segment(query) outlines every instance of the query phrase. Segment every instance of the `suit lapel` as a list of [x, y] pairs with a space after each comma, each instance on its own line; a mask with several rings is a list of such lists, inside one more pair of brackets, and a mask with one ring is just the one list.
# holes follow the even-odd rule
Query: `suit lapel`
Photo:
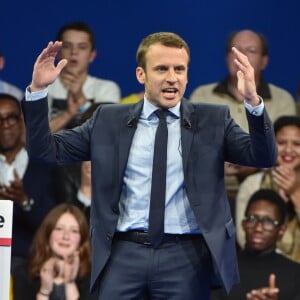
[[194, 135], [195, 128], [196, 124], [195, 119], [194, 109], [193, 105], [186, 100], [187, 99], [182, 99], [181, 104], [180, 111], [181, 109], [181, 134], [183, 166], [184, 174], [186, 169], [189, 155]]
[[[130, 106], [128, 110], [120, 124], [119, 147], [119, 167], [118, 172], [119, 182], [121, 182], [123, 177], [124, 172], [128, 159], [129, 153], [133, 138], [141, 112], [143, 105], [143, 100], [134, 105]], [[187, 163], [194, 135], [196, 124], [194, 110], [194, 106], [185, 99], [182, 99], [180, 110], [181, 110], [181, 133], [183, 165], [183, 170], [186, 170]]]
[[143, 105], [143, 99], [134, 105], [130, 105], [128, 111], [124, 117], [120, 124], [119, 147], [119, 167], [118, 172], [119, 182], [121, 182], [123, 178], [124, 171], [128, 160], [129, 153], [133, 138], [141, 112]]

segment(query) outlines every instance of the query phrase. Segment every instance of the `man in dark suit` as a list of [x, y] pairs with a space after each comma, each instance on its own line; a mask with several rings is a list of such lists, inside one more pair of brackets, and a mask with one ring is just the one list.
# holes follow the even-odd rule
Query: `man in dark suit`
[[[92, 118], [81, 126], [67, 131], [51, 134], [48, 125], [47, 86], [55, 80], [67, 61], [63, 60], [54, 65], [56, 55], [62, 46], [60, 42], [50, 42], [38, 57], [34, 67], [32, 81], [26, 92], [23, 108], [27, 132], [27, 144], [29, 155], [45, 162], [60, 164], [88, 160], [92, 161], [92, 185], [91, 230], [93, 257], [91, 285], [92, 289], [99, 287], [99, 299], [191, 299], [209, 299], [211, 285], [221, 285], [228, 291], [239, 279], [235, 247], [235, 230], [227, 200], [224, 184], [224, 161], [260, 167], [269, 167], [275, 163], [277, 152], [272, 125], [264, 108], [263, 100], [257, 95], [252, 67], [246, 56], [236, 49], [232, 49], [238, 69], [239, 89], [245, 100], [250, 130], [250, 135], [241, 130], [231, 118], [227, 107], [207, 104], [192, 104], [183, 99], [187, 83], [187, 76], [190, 52], [188, 46], [181, 37], [173, 33], [160, 32], [149, 35], [141, 43], [137, 51], [137, 80], [146, 87], [144, 99], [137, 104], [127, 105], [108, 105], [98, 108]], [[156, 131], [161, 133], [167, 121], [167, 147], [166, 170], [162, 167], [156, 174]], [[154, 206], [159, 207], [153, 194], [159, 195], [165, 185], [163, 207], [154, 212]], [[166, 174], [154, 190], [159, 173]], [[156, 227], [164, 216], [162, 233]], [[165, 152], [162, 146], [161, 155]], [[167, 114], [166, 118], [160, 114]]]

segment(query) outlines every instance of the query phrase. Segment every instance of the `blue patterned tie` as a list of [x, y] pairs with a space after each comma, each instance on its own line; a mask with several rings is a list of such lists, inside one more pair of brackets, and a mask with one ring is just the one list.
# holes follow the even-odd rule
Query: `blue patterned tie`
[[156, 248], [160, 245], [164, 232], [164, 220], [165, 208], [166, 186], [166, 179], [167, 157], [167, 151], [168, 131], [166, 119], [167, 114], [168, 110], [158, 110], [154, 112], [159, 117], [159, 125], [158, 125], [155, 137], [154, 152], [152, 175], [151, 198], [150, 202], [149, 221], [149, 239], [152, 244]]

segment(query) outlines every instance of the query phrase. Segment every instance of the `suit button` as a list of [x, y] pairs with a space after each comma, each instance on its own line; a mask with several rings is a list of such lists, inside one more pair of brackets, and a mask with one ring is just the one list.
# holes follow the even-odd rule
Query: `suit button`
[[106, 239], [108, 240], [112, 240], [112, 235], [108, 233], [107, 235], [106, 233]]

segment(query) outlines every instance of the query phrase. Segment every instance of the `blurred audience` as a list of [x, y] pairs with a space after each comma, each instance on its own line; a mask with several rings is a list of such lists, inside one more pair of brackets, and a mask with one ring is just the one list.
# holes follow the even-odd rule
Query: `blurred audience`
[[270, 188], [276, 190], [286, 202], [288, 206], [288, 223], [285, 233], [277, 246], [284, 255], [300, 263], [300, 117], [296, 116], [283, 116], [274, 122], [274, 127], [278, 150], [277, 165], [273, 168], [265, 170], [250, 176], [241, 184], [237, 197], [236, 206], [237, 234], [239, 245], [244, 246], [245, 240], [244, 232], [240, 226], [248, 200], [254, 192], [262, 188]]
[[[244, 103], [240, 101], [242, 97], [238, 91], [237, 82], [237, 68], [234, 62], [234, 56], [231, 50], [234, 45], [248, 57], [250, 63], [254, 69], [257, 92], [263, 99], [269, 115], [273, 122], [279, 117], [283, 115], [296, 115], [296, 106], [293, 97], [286, 90], [265, 81], [263, 77], [263, 72], [267, 66], [269, 61], [269, 50], [267, 40], [262, 34], [249, 30], [242, 30], [231, 33], [227, 41], [226, 48], [226, 60], [228, 72], [228, 76], [220, 82], [199, 86], [191, 93], [190, 100], [194, 102], [207, 102], [226, 105], [230, 108], [230, 112], [235, 121], [245, 130], [248, 131], [248, 125]], [[240, 184], [247, 176], [256, 172], [256, 168], [251, 168], [229, 164], [225, 164], [226, 183], [229, 199], [234, 200], [230, 203], [234, 206], [234, 201]]]
[[123, 98], [122, 98], [120, 102], [123, 104], [134, 103], [136, 103], [142, 99], [143, 99], [144, 95], [144, 93], [146, 92], [142, 91], [141, 92], [129, 94], [129, 95]]
[[[5, 93], [13, 96], [19, 100], [20, 101], [21, 101], [24, 95], [24, 94], [21, 89], [20, 89], [16, 86], [1, 79], [0, 80], [0, 93]], [[0, 71], [4, 69], [5, 65], [5, 57], [3, 51], [0, 46]]]
[[58, 174], [58, 180], [60, 183], [60, 195], [63, 200], [69, 203], [72, 203], [79, 207], [84, 213], [86, 217], [88, 222], [90, 218], [90, 210], [92, 193], [91, 182], [91, 165], [90, 161], [86, 161], [81, 163], [75, 164], [70, 164], [59, 167]]
[[88, 73], [90, 64], [95, 60], [97, 52], [96, 49], [96, 43], [94, 34], [89, 26], [82, 22], [71, 22], [63, 26], [58, 33], [56, 39], [63, 42], [63, 46], [58, 59], [64, 58], [68, 60], [68, 64], [62, 71], [58, 78], [49, 88], [48, 98], [51, 116], [50, 123], [51, 130], [55, 132], [63, 128], [70, 128], [76, 125], [81, 113], [85, 111], [93, 102], [111, 102], [115, 103], [120, 101], [121, 95], [119, 86], [114, 81], [99, 78], [92, 76]]
[[227, 105], [230, 109], [231, 115], [235, 120], [244, 130], [248, 131], [248, 125], [244, 105], [240, 94], [237, 87], [237, 68], [234, 62], [234, 58], [231, 49], [234, 46], [244, 53], [248, 58], [250, 63], [254, 68], [257, 92], [263, 99], [271, 120], [274, 121], [279, 117], [283, 115], [296, 115], [296, 106], [292, 95], [285, 90], [279, 87], [265, 81], [262, 74], [269, 62], [269, 50], [267, 40], [262, 34], [249, 30], [232, 32], [228, 39], [226, 47], [226, 60], [228, 72], [228, 76], [220, 82], [200, 86], [193, 91], [189, 99], [194, 102], [207, 102]]
[[85, 217], [79, 208], [72, 204], [64, 203], [53, 208], [46, 216], [38, 230], [34, 238], [31, 249], [29, 263], [28, 265], [24, 264], [19, 266], [15, 275], [13, 283], [14, 300], [42, 300], [46, 299], [59, 300], [87, 300], [98, 299], [96, 293], [91, 296], [89, 292], [91, 261], [91, 253], [88, 224]]
[[35, 232], [47, 212], [57, 203], [55, 183], [55, 167], [43, 164], [29, 160], [24, 144], [24, 126], [20, 103], [15, 97], [7, 94], [0, 94], [0, 199], [9, 199], [14, 202], [13, 217], [12, 268], [13, 274], [16, 265], [27, 258], [28, 254], [28, 250]]
[[[91, 165], [90, 161], [83, 161], [85, 162], [63, 165], [58, 167], [57, 178], [60, 194], [61, 198], [68, 203], [72, 203], [79, 207], [83, 211], [86, 217], [89, 222], [90, 216], [90, 211], [92, 194], [91, 179]], [[94, 112], [99, 106], [108, 104], [110, 103], [94, 103], [81, 115], [79, 123], [81, 124], [91, 117]]]
[[246, 244], [245, 249], [238, 254], [238, 258], [241, 281], [238, 285], [234, 286], [229, 295], [221, 291], [215, 291], [211, 299], [218, 300], [242, 300], [246, 299], [251, 300], [295, 300], [300, 299], [300, 264], [294, 262], [280, 254], [276, 253], [276, 243], [283, 235], [285, 230], [286, 204], [279, 194], [273, 190], [269, 189], [263, 189], [254, 193], [251, 197], [247, 205], [242, 225], [246, 238]]

